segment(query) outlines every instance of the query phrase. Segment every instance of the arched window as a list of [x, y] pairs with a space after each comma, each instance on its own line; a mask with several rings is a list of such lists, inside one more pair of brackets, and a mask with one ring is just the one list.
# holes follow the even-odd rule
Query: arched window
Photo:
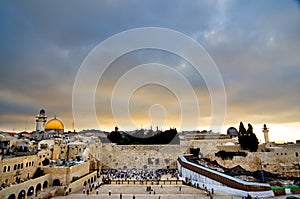
[[55, 179], [54, 181], [53, 179], [53, 186], [60, 186], [60, 180], [59, 179]]
[[9, 199], [16, 199], [16, 198], [15, 194], [11, 194], [8, 198]]
[[10, 166], [8, 166], [7, 171], [8, 173], [10, 170]]
[[17, 169], [17, 165], [15, 163], [14, 168], [15, 171]]
[[5, 166], [4, 165], [3, 172], [6, 172], [7, 167]]

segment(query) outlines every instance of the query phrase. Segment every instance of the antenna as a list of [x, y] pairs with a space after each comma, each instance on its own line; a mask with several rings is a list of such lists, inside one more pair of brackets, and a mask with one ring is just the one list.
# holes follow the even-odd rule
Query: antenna
[[72, 128], [73, 132], [76, 132], [75, 129], [74, 119], [73, 118], [72, 124]]

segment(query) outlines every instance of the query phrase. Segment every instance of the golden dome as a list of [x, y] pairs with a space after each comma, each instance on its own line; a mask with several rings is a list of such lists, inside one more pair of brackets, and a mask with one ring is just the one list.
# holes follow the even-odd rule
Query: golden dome
[[52, 119], [48, 121], [45, 125], [45, 130], [64, 130], [64, 126], [63, 122], [55, 117], [55, 118]]

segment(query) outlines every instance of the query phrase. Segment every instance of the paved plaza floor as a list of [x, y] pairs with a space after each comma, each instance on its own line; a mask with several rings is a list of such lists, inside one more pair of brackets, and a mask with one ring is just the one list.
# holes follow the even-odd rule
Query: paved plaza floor
[[[68, 195], [69, 196], [56, 197], [54, 198], [61, 199], [93, 198], [102, 199], [121, 199], [119, 198], [126, 199], [142, 199], [196, 199], [205, 198], [210, 199], [210, 196], [206, 195], [205, 191], [184, 185], [163, 185], [163, 188], [159, 185], [151, 185], [152, 190], [151, 193], [148, 191], [146, 191], [148, 185], [102, 185], [98, 190], [98, 195], [96, 194], [96, 190], [94, 190], [88, 195], [82, 193], [82, 191]], [[243, 197], [232, 196], [218, 193], [213, 195], [213, 199], [240, 199]], [[285, 199], [287, 196], [275, 197], [278, 199]], [[109, 197], [109, 190], [111, 191], [111, 195]], [[122, 194], [122, 197], [119, 195]]]

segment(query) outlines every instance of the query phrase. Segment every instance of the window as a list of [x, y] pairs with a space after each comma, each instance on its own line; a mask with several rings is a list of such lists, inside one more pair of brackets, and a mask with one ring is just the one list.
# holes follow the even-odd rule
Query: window
[[34, 161], [32, 161], [32, 167], [34, 165]]
[[28, 167], [28, 162], [26, 162], [26, 167]]
[[17, 169], [20, 169], [21, 166], [20, 165], [19, 163]]
[[23, 169], [23, 163], [21, 163], [21, 169]]
[[6, 172], [7, 167], [5, 166], [4, 165], [3, 172]]
[[15, 171], [17, 169], [17, 165], [15, 163], [14, 168]]
[[7, 171], [8, 173], [10, 170], [10, 166], [8, 166]]
[[296, 153], [295, 151], [295, 156], [298, 157], [299, 156], [297, 151]]

